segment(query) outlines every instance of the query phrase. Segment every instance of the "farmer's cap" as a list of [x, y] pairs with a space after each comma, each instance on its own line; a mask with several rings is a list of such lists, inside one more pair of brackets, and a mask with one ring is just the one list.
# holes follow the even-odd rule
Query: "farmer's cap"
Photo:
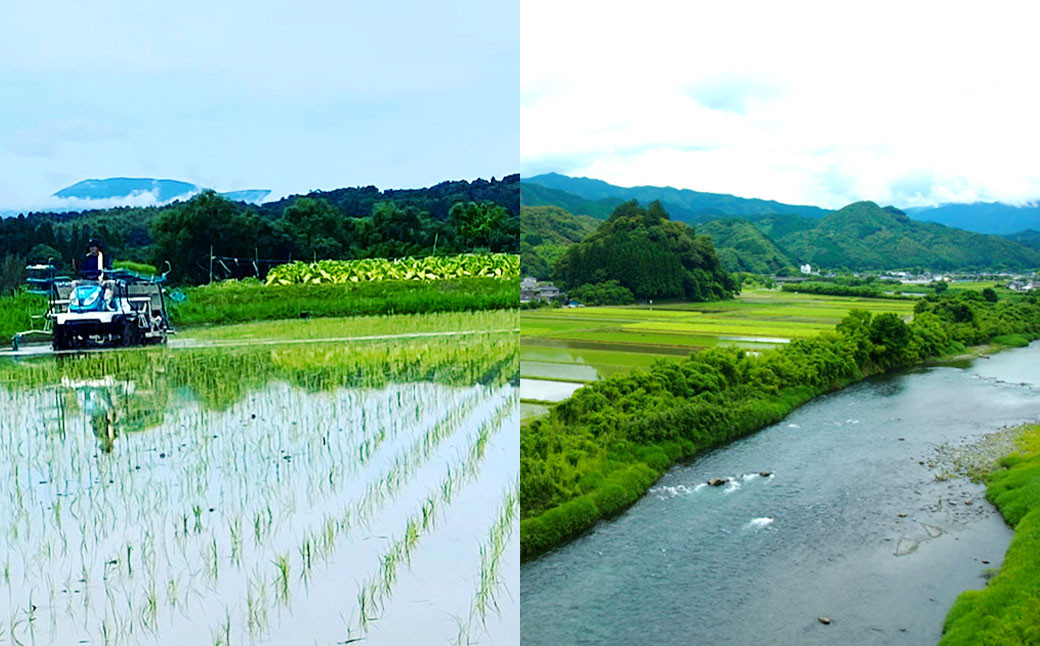
[[100, 239], [96, 238], [92, 238], [89, 242], [89, 247], [103, 248], [103, 243]]

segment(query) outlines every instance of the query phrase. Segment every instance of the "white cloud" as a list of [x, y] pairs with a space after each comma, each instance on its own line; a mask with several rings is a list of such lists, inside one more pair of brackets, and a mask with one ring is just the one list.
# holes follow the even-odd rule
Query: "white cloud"
[[879, 2], [852, 8], [829, 2], [767, 3], [763, 2], [703, 3], [661, 2], [618, 5], [585, 2], [555, 3], [533, 0], [522, 14], [521, 149], [523, 172], [557, 171], [597, 177], [622, 185], [659, 184], [836, 207], [861, 198], [907, 206], [945, 201], [998, 200], [1020, 203], [1040, 197], [1040, 128], [1036, 127], [1040, 96], [1030, 76], [1040, 48], [1032, 32], [1037, 10], [1029, 3], [977, 4]]
[[152, 190], [136, 190], [125, 196], [93, 199], [71, 197], [67, 198], [52, 196], [46, 198], [1, 205], [5, 212], [16, 213], [24, 213], [36, 211], [80, 211], [121, 207], [137, 207], [160, 206], [171, 203], [177, 200], [187, 200], [199, 191], [195, 191], [166, 201], [158, 201], [158, 189]]

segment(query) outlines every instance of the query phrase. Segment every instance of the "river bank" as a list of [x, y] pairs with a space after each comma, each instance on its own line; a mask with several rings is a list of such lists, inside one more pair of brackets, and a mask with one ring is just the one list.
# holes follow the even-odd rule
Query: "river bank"
[[[940, 646], [970, 646], [976, 644], [1020, 644], [1040, 642], [1040, 424], [1030, 424], [988, 435], [978, 449], [967, 452], [970, 457], [960, 463], [969, 465], [968, 475], [981, 476], [988, 482], [986, 497], [995, 506], [1015, 533], [1000, 569], [983, 590], [970, 590], [961, 594], [948, 613]], [[1002, 457], [994, 459], [996, 452], [1002, 452]]]
[[[540, 644], [669, 643], [860, 644], [934, 644], [940, 639], [947, 610], [964, 589], [981, 588], [1001, 563], [1013, 533], [983, 497], [984, 487], [966, 478], [945, 477], [944, 448], [970, 446], [986, 434], [1033, 419], [1040, 411], [1040, 384], [1020, 377], [1040, 360], [1040, 343], [1026, 349], [999, 353], [968, 368], [935, 366], [872, 378], [810, 401], [781, 422], [673, 467], [627, 511], [563, 547], [523, 565], [521, 576], [521, 613], [525, 638]], [[731, 477], [726, 487], [704, 486], [713, 477]]]
[[908, 325], [895, 315], [855, 312], [840, 323], [835, 332], [797, 341], [755, 358], [735, 349], [713, 349], [678, 362], [654, 365], [648, 372], [604, 380], [584, 388], [521, 431], [521, 559], [525, 561], [577, 537], [600, 520], [620, 513], [636, 502], [653, 483], [673, 465], [775, 423], [810, 400], [871, 376], [924, 363], [938, 357], [963, 353], [966, 344], [994, 343], [998, 337], [1014, 334], [1031, 339], [1040, 336], [1040, 308], [1028, 301], [992, 303], [962, 298], [920, 303], [913, 322]]

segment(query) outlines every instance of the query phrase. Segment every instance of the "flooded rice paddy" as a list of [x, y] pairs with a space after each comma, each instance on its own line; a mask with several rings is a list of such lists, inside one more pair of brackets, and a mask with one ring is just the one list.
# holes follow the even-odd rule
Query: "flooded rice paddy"
[[517, 502], [518, 406], [516, 339], [514, 334], [488, 334], [456, 339], [229, 349], [151, 349], [0, 361], [0, 497], [9, 502], [0, 508], [0, 641], [25, 644], [282, 644], [519, 643]]
[[909, 316], [912, 312], [912, 303], [905, 301], [820, 296], [757, 289], [747, 291], [731, 301], [704, 303], [674, 303], [654, 306], [598, 307], [529, 310], [521, 313], [520, 370], [523, 377], [543, 382], [536, 387], [521, 386], [529, 417], [539, 412], [532, 407], [542, 401], [558, 401], [564, 397], [548, 397], [545, 390], [551, 388], [555, 394], [566, 392], [566, 382], [589, 382], [649, 367], [657, 360], [672, 359], [712, 347], [740, 347], [754, 354], [833, 328], [852, 308], [876, 312], [893, 312]]

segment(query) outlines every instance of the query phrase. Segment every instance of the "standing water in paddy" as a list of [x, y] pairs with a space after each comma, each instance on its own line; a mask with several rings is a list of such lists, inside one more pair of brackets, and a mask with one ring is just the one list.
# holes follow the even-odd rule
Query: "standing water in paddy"
[[0, 566], [0, 626], [5, 637], [25, 643], [333, 644], [360, 638], [369, 643], [510, 642], [518, 634], [516, 496], [518, 459], [515, 338], [485, 333], [472, 339], [251, 349], [129, 351], [4, 363], [0, 368], [0, 497], [10, 501], [0, 512], [5, 560]]
[[[1040, 417], [1040, 342], [1027, 348], [1004, 352], [961, 368], [939, 367], [867, 381], [809, 403], [778, 424], [671, 470], [632, 508], [615, 520], [598, 524], [589, 534], [524, 566], [520, 575], [524, 639], [539, 644], [691, 643], [768, 644], [935, 644], [947, 611], [961, 590], [983, 587], [986, 570], [1000, 566], [1012, 532], [983, 498], [983, 487], [961, 479], [948, 479], [936, 463], [940, 446], [968, 444], [986, 433]], [[705, 481], [717, 477], [732, 479], [724, 486], [709, 487]]]

